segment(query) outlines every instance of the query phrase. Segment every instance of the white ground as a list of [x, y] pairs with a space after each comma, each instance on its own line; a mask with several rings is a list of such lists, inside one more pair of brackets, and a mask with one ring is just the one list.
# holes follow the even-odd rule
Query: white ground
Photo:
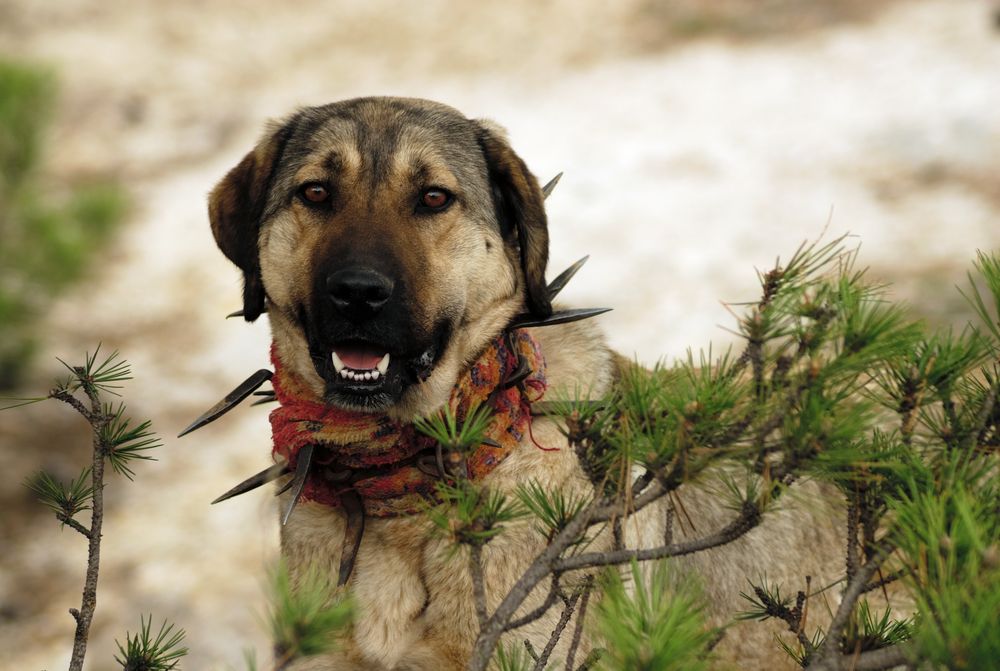
[[[720, 302], [754, 298], [755, 271], [791, 254], [802, 240], [851, 232], [864, 242], [861, 260], [878, 275], [901, 281], [901, 292], [919, 303], [924, 295], [947, 302], [976, 250], [1000, 246], [1000, 40], [987, 3], [957, 0], [898, 3], [870, 21], [740, 43], [718, 38], [641, 51], [629, 47], [631, 2], [607, 16], [598, 3], [520, 4], [503, 12], [433, 1], [425, 5], [298, 3], [281, 8], [263, 2], [178, 3], [70, 2], [51, 12], [26, 5], [10, 11], [19, 19], [0, 35], [12, 50], [53, 60], [63, 68], [66, 95], [53, 166], [64, 174], [114, 169], [137, 202], [130, 223], [92, 281], [57, 303], [49, 319], [43, 366], [55, 355], [72, 358], [99, 340], [124, 350], [138, 377], [124, 392], [135, 414], [152, 417], [165, 442], [156, 463], [139, 465], [136, 485], [111, 480], [99, 610], [90, 668], [110, 668], [111, 640], [149, 611], [188, 629], [189, 669], [241, 668], [241, 649], [254, 646], [266, 660], [267, 640], [260, 623], [263, 566], [275, 556], [276, 528], [272, 500], [263, 492], [209, 508], [214, 496], [266, 464], [269, 445], [265, 410], [245, 408], [182, 441], [172, 438], [184, 424], [267, 360], [268, 327], [221, 319], [239, 305], [238, 276], [214, 247], [205, 216], [204, 195], [251, 145], [265, 118], [301, 105], [366, 94], [414, 95], [448, 102], [471, 116], [488, 116], [509, 127], [513, 144], [541, 179], [566, 171], [549, 205], [553, 272], [588, 253], [592, 259], [564, 295], [574, 305], [615, 307], [602, 321], [614, 347], [649, 362], [731, 339], [719, 326], [733, 323]], [[33, 613], [0, 620], [0, 668], [56, 669], [66, 665], [83, 558], [83, 541], [46, 520], [3, 551], [0, 603], [23, 603], [25, 585], [44, 577], [65, 587]], [[19, 482], [37, 463], [3, 444], [0, 454], [16, 466], [4, 477]], [[33, 409], [1, 420], [28, 426], [64, 409]]]

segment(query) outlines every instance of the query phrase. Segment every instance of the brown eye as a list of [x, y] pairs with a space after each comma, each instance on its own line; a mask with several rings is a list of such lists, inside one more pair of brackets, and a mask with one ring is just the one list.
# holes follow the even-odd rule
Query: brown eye
[[422, 192], [419, 202], [418, 210], [431, 211], [438, 211], [443, 209], [451, 202], [452, 198], [451, 194], [439, 188], [430, 188]]
[[324, 202], [329, 198], [329, 191], [323, 184], [317, 183], [307, 183], [301, 188], [300, 193], [305, 200], [311, 203], [316, 203], [316, 204]]

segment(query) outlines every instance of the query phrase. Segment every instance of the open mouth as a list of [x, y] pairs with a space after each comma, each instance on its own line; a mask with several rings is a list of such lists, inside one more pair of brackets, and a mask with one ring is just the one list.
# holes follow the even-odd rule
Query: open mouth
[[319, 338], [311, 340], [310, 349], [315, 370], [325, 382], [327, 402], [343, 407], [372, 411], [383, 409], [399, 401], [404, 391], [412, 385], [421, 383], [428, 379], [447, 343], [450, 328], [442, 322], [433, 332], [433, 336], [411, 349], [398, 343], [392, 344], [369, 338], [357, 332], [330, 339], [330, 344], [322, 344]]
[[349, 341], [335, 345], [331, 353], [331, 359], [335, 374], [344, 380], [356, 383], [366, 383], [380, 386], [385, 380], [389, 367], [391, 359], [390, 353], [384, 349], [372, 344], [358, 341]]

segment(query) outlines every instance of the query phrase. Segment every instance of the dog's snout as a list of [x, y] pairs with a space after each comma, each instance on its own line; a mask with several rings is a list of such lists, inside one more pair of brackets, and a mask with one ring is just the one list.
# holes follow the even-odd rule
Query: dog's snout
[[362, 318], [372, 316], [382, 308], [392, 295], [394, 284], [392, 280], [381, 273], [370, 268], [354, 267], [336, 271], [327, 277], [327, 288], [335, 307], [346, 316], [353, 318]]

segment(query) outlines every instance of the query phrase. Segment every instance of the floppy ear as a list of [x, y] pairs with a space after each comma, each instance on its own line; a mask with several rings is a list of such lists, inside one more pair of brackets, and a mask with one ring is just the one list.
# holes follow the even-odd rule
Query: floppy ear
[[227, 258], [243, 271], [244, 279], [243, 297], [244, 301], [243, 316], [248, 321], [255, 321], [265, 309], [265, 292], [262, 281], [258, 252], [258, 237], [263, 212], [275, 167], [279, 161], [292, 126], [290, 122], [281, 128], [272, 129], [262, 141], [214, 187], [209, 197], [208, 209], [211, 227], [218, 245]]
[[485, 155], [494, 203], [501, 226], [506, 229], [511, 228], [516, 231], [520, 250], [520, 260], [526, 283], [528, 308], [532, 314], [543, 317], [551, 314], [552, 310], [545, 279], [545, 272], [548, 256], [548, 233], [543, 194], [537, 180], [520, 157], [515, 154], [499, 130], [487, 122], [480, 122], [479, 142]]

